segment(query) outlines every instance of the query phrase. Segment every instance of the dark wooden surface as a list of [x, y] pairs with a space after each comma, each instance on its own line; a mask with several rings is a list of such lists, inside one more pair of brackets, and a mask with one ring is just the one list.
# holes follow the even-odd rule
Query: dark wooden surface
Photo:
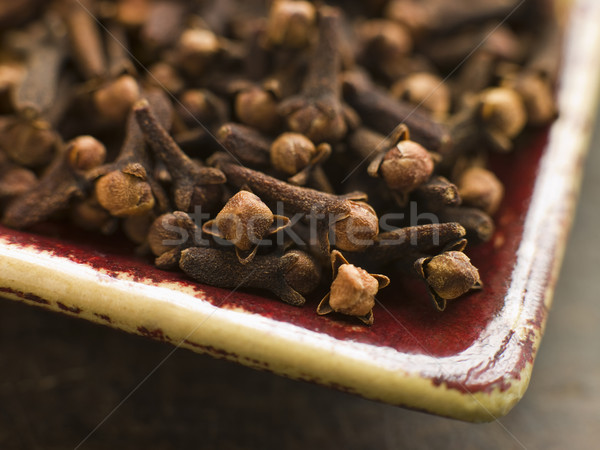
[[553, 306], [528, 392], [520, 403], [505, 417], [491, 424], [469, 424], [387, 406], [317, 386], [289, 380], [182, 350], [177, 351], [152, 373], [173, 347], [0, 298], [0, 449], [74, 449], [97, 427], [80, 449], [124, 448], [135, 449], [205, 448], [210, 449], [260, 448], [265, 449], [343, 448], [348, 449], [595, 449], [600, 439], [600, 272], [600, 207], [600, 136], [596, 136], [586, 169], [582, 197], [560, 277]]

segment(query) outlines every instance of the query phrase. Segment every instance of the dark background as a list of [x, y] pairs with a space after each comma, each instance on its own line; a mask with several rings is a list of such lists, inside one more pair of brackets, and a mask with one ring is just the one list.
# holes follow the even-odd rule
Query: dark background
[[[226, 449], [246, 448], [275, 449], [333, 448], [356, 449], [592, 449], [600, 442], [600, 308], [598, 296], [600, 212], [600, 133], [596, 133], [586, 168], [581, 198], [542, 345], [535, 365], [529, 389], [522, 401], [505, 417], [491, 424], [468, 424], [380, 404], [310, 384], [292, 381], [179, 349], [138, 388], [79, 448], [86, 449], [110, 448], [145, 449], [195, 448]], [[171, 346], [0, 298], [0, 449], [73, 449], [173, 350]]]

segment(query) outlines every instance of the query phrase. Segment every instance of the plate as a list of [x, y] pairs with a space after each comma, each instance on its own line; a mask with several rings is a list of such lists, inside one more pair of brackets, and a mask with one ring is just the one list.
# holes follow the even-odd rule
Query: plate
[[296, 379], [310, 381], [383, 402], [470, 421], [490, 421], [506, 414], [523, 395], [529, 382], [535, 355], [539, 346], [574, 209], [597, 103], [600, 74], [600, 5], [586, 0], [575, 5], [568, 30], [558, 98], [561, 114], [552, 127], [521, 139], [513, 155], [496, 155], [492, 163], [506, 187], [506, 196], [496, 218], [497, 230], [490, 243], [468, 250], [486, 288], [451, 303], [442, 314], [433, 309], [422, 285], [393, 278], [393, 284], [383, 291], [374, 311], [375, 324], [371, 327], [315, 315], [316, 297], [299, 309], [253, 293], [226, 290], [195, 284], [182, 274], [160, 271], [144, 259], [133, 256], [133, 247], [120, 237], [95, 237], [55, 224], [45, 224], [25, 233], [0, 227], [0, 292], [2, 296], [109, 326]]

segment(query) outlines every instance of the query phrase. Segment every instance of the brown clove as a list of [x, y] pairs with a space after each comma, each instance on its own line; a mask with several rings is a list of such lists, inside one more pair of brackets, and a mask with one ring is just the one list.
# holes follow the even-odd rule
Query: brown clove
[[179, 266], [189, 276], [201, 283], [224, 288], [237, 289], [241, 287], [248, 287], [264, 289], [272, 292], [285, 302], [295, 306], [301, 306], [306, 302], [304, 295], [311, 293], [318, 285], [320, 278], [320, 268], [308, 254], [298, 250], [291, 250], [281, 256], [273, 255], [257, 255], [251, 263], [244, 265], [239, 262], [235, 254], [222, 250], [207, 248], [194, 247], [182, 251]]
[[220, 200], [219, 188], [211, 188], [225, 182], [225, 177], [219, 169], [201, 167], [190, 159], [178, 146], [165, 129], [152, 111], [150, 105], [147, 100], [142, 100], [134, 106], [133, 111], [147, 143], [167, 167], [172, 177], [174, 200], [175, 205], [178, 210], [185, 211], [193, 210], [197, 205], [212, 211], [215, 203]]
[[307, 76], [300, 95], [285, 99], [280, 105], [279, 110], [286, 119], [288, 128], [292, 131], [302, 133], [315, 143], [339, 141], [344, 137], [347, 131], [346, 121], [342, 104], [340, 100], [340, 86], [338, 80], [338, 75], [340, 70], [339, 37], [338, 29], [340, 12], [336, 9], [328, 7], [321, 7], [319, 11], [319, 36], [314, 56], [310, 62]]

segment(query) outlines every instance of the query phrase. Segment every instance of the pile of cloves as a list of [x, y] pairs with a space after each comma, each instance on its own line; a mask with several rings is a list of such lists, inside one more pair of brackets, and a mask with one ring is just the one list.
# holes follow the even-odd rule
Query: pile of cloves
[[561, 38], [550, 1], [486, 0], [381, 0], [344, 2], [207, 0], [31, 0], [0, 5], [0, 211], [3, 225], [23, 229], [48, 220], [70, 221], [91, 232], [111, 234], [120, 230], [163, 270], [181, 270], [199, 282], [225, 288], [256, 288], [266, 290], [291, 305], [303, 305], [307, 295], [321, 297], [316, 313], [354, 316], [370, 326], [378, 291], [391, 282], [383, 273], [387, 268], [423, 280], [437, 310], [483, 283], [464, 251], [466, 245], [489, 241], [494, 233], [493, 217], [502, 202], [504, 187], [488, 166], [488, 154], [513, 152], [515, 139], [525, 130], [548, 125], [557, 115], [554, 96]]

